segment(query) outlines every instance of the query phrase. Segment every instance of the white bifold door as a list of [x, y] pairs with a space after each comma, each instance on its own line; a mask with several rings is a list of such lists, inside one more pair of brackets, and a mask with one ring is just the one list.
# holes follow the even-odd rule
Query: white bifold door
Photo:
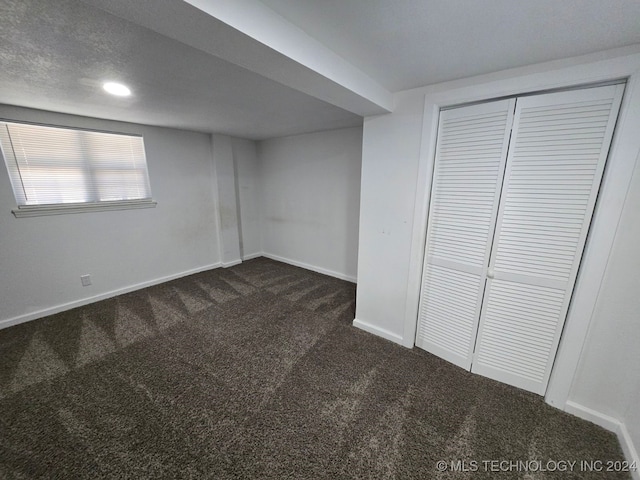
[[442, 111], [440, 117], [426, 243], [416, 345], [473, 372], [540, 394], [545, 392], [579, 267], [623, 92], [622, 84], [509, 99]]

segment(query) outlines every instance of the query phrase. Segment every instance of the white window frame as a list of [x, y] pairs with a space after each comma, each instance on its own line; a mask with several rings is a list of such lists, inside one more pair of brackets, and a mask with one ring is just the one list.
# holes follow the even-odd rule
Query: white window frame
[[[17, 176], [20, 172], [20, 167], [13, 151], [8, 154], [4, 151], [7, 146], [0, 142], [0, 153], [4, 160], [12, 187], [17, 206], [12, 212], [16, 218], [79, 213], [87, 212], [149, 208], [154, 208], [158, 203], [152, 199], [143, 135], [136, 134], [116, 132], [47, 124], [0, 118], [0, 128], [6, 128], [4, 124], [27, 125], [72, 131], [97, 133], [98, 134], [113, 135], [136, 138], [140, 138], [142, 149], [142, 158], [144, 162], [144, 174], [149, 197], [144, 198], [102, 201], [92, 201], [68, 203], [22, 204], [20, 198], [27, 195]], [[84, 159], [85, 175], [91, 177], [94, 170], [91, 159]], [[87, 190], [88, 194], [96, 187], [92, 186]]]

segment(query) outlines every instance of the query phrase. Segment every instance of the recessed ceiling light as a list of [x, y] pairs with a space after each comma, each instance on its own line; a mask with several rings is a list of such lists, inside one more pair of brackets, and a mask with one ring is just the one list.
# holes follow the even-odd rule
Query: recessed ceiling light
[[103, 89], [107, 92], [113, 95], [120, 96], [127, 96], [131, 95], [131, 90], [126, 86], [122, 84], [114, 82], [107, 82], [103, 84]]

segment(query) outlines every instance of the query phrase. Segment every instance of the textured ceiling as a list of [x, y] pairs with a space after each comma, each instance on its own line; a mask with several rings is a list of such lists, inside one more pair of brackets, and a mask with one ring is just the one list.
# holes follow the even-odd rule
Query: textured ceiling
[[261, 0], [265, 4], [349, 61], [392, 92], [551, 60], [575, 56], [640, 43], [640, 0], [346, 0]]
[[[124, 121], [227, 134], [257, 139], [359, 125], [363, 115], [388, 111], [393, 101], [389, 92], [640, 43], [640, 0], [189, 0], [0, 0], [0, 103]], [[99, 87], [104, 80], [119, 80], [130, 85], [135, 94], [126, 99], [106, 96]], [[193, 4], [211, 8], [220, 18], [205, 13]], [[233, 23], [222, 18], [233, 10]]]
[[[358, 125], [363, 122], [360, 117], [235, 65], [76, 0], [0, 0], [2, 19], [0, 26], [0, 103], [29, 107], [101, 118], [227, 134], [256, 139]], [[100, 84], [105, 80], [118, 80], [130, 85], [134, 93], [130, 98], [118, 98], [104, 94]]]

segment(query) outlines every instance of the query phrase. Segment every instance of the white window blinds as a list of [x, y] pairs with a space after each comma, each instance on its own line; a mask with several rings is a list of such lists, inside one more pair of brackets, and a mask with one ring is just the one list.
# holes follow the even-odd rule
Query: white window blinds
[[[44, 207], [58, 206], [74, 208], [116, 206], [121, 208], [125, 205], [135, 208], [135, 204], [152, 203], [143, 139], [137, 136], [10, 122], [0, 122], [0, 142], [19, 210], [38, 210]], [[52, 208], [59, 214], [66, 208]]]

